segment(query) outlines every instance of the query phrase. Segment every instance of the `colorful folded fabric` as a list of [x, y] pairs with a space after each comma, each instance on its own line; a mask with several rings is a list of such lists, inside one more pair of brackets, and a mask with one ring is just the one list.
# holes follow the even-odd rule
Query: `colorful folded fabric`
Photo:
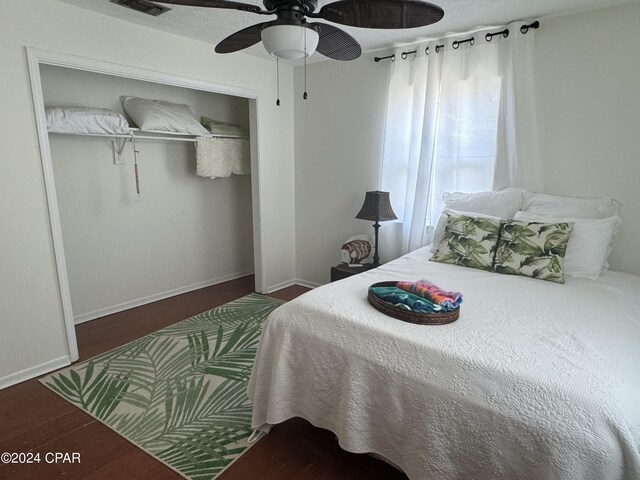
[[427, 299], [392, 286], [393, 287], [371, 287], [370, 290], [374, 295], [386, 302], [400, 308], [417, 312], [430, 313], [434, 313], [443, 311], [443, 307], [434, 303]]
[[420, 297], [427, 299], [434, 304], [440, 306], [446, 311], [451, 311], [460, 306], [463, 300], [461, 292], [452, 292], [443, 290], [439, 287], [426, 279], [422, 279], [415, 282], [401, 281], [397, 282], [396, 286], [401, 289], [407, 292], [412, 293]]

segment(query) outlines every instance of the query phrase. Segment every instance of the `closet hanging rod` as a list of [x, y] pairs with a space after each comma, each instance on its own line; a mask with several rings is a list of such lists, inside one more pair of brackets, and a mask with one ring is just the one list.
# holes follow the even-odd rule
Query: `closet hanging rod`
[[[53, 132], [49, 132], [51, 133], [63, 135], [70, 135], [88, 137], [111, 138], [132, 139], [130, 138], [145, 140], [151, 140], [174, 141], [195, 143], [197, 137], [192, 138], [165, 136], [138, 135], [120, 134], [72, 134]], [[246, 139], [247, 137], [212, 134], [207, 136], [202, 136], [205, 137]]]

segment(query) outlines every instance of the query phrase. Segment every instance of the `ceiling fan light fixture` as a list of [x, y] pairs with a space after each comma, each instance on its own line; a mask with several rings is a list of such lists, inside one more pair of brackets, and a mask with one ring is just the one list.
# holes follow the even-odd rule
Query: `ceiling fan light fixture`
[[314, 53], [318, 45], [319, 39], [319, 34], [315, 29], [300, 25], [294, 25], [282, 24], [268, 26], [262, 30], [261, 35], [262, 43], [269, 54], [275, 57], [285, 60], [295, 60], [302, 59], [309, 56]]

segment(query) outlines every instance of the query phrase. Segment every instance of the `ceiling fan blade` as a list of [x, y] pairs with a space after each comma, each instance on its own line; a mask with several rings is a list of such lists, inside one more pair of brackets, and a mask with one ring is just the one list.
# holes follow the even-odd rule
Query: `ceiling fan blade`
[[385, 29], [402, 29], [420, 27], [438, 22], [444, 15], [444, 11], [438, 6], [419, 0], [342, 0], [325, 5], [317, 14], [308, 16], [320, 18], [343, 25], [366, 28]]
[[257, 13], [269, 13], [264, 11], [258, 6], [235, 1], [215, 0], [152, 0], [158, 3], [202, 7], [228, 9], [232, 9]]
[[249, 27], [234, 33], [223, 40], [215, 46], [215, 52], [220, 54], [231, 53], [247, 48], [261, 41], [261, 32], [265, 23], [261, 23]]
[[319, 35], [319, 42], [316, 51], [327, 57], [337, 60], [346, 61], [353, 60], [359, 57], [362, 52], [360, 44], [354, 38], [344, 31], [331, 25], [322, 23], [311, 23]]

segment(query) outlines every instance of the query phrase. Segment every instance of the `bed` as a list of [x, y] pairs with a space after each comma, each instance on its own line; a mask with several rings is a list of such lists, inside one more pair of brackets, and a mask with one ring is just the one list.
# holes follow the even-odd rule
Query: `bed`
[[[564, 285], [428, 261], [431, 254], [425, 247], [375, 269], [316, 289], [278, 308], [266, 321], [249, 387], [249, 395], [253, 402], [253, 427], [265, 430], [292, 417], [301, 417], [336, 434], [341, 446], [350, 452], [376, 454], [402, 469], [411, 480], [470, 479], [640, 479], [640, 277], [607, 270], [597, 281], [570, 277]], [[367, 304], [367, 287], [373, 283], [388, 280], [414, 280], [427, 278], [445, 289], [462, 291], [465, 299], [458, 322], [442, 326], [415, 326], [386, 316]]]

